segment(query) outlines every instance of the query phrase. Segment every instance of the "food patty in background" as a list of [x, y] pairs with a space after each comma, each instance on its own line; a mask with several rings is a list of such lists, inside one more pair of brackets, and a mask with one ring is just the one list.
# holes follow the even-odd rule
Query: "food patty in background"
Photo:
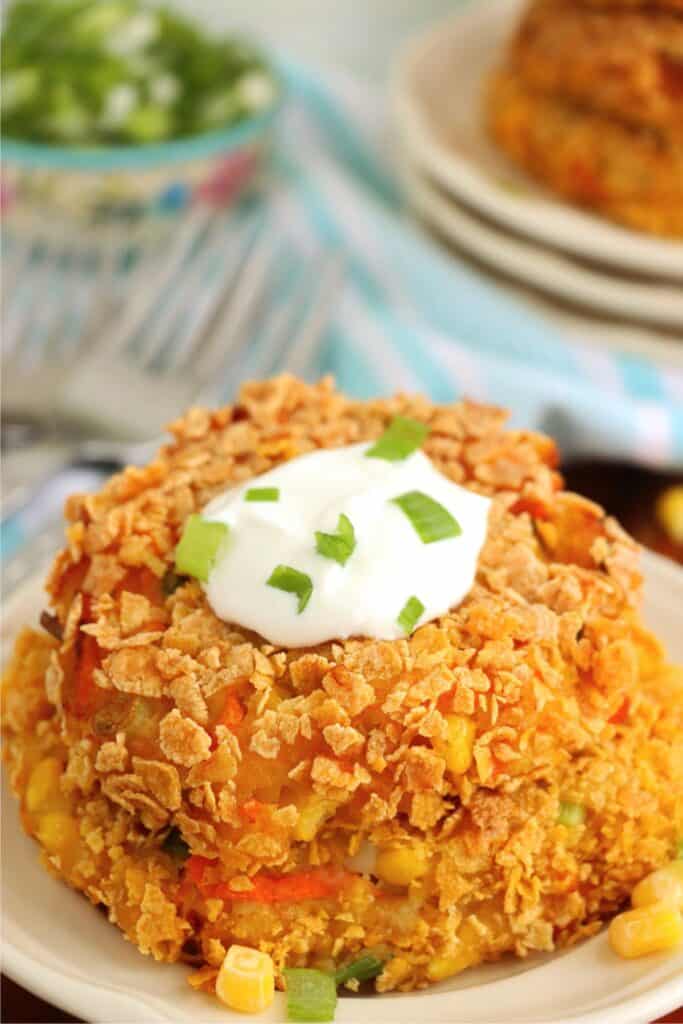
[[[278, 981], [285, 966], [338, 970], [369, 951], [378, 964], [376, 990], [412, 989], [448, 977], [482, 960], [557, 948], [592, 934], [624, 903], [637, 881], [673, 856], [683, 833], [683, 678], [639, 619], [638, 547], [600, 507], [562, 489], [554, 443], [542, 435], [504, 429], [504, 412], [469, 403], [438, 407], [419, 397], [357, 402], [337, 394], [328, 381], [313, 387], [281, 378], [243, 388], [236, 405], [214, 412], [194, 410], [172, 427], [173, 439], [149, 466], [118, 474], [98, 494], [69, 500], [67, 541], [47, 581], [53, 610], [42, 618], [47, 632], [28, 628], [20, 635], [4, 687], [5, 755], [26, 828], [42, 846], [45, 866], [109, 910], [109, 917], [144, 954], [194, 965], [193, 985], [212, 991], [229, 946], [252, 946], [273, 957]], [[219, 492], [306, 452], [376, 439], [398, 414], [430, 427], [422, 450], [445, 477], [492, 498], [488, 533], [471, 593], [450, 613], [395, 642], [358, 638], [308, 649], [279, 647], [214, 615], [198, 582], [174, 574], [175, 551], [186, 521]]]
[[635, 229], [662, 236], [683, 237], [683, 19], [673, 10], [612, 3], [600, 9], [566, 0], [535, 0], [527, 11], [488, 92], [486, 114], [493, 139], [519, 165], [552, 190], [570, 200]]
[[562, 0], [542, 0], [531, 8], [518, 31], [508, 55], [508, 68], [523, 79], [528, 88], [572, 102], [637, 127], [647, 127], [683, 142], [683, 19], [667, 12], [639, 11], [619, 13], [588, 11]]

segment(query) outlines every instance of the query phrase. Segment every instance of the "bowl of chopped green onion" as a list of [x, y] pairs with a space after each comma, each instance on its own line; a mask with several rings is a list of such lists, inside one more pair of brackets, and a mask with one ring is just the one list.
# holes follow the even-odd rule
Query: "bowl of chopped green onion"
[[226, 204], [254, 180], [269, 149], [273, 125], [282, 101], [283, 83], [272, 63], [253, 44], [232, 36], [216, 37], [170, 7], [151, 5], [142, 0], [12, 0], [3, 16], [0, 75], [3, 140], [1, 163], [1, 197], [4, 216], [45, 209], [90, 223], [174, 212], [197, 198]]

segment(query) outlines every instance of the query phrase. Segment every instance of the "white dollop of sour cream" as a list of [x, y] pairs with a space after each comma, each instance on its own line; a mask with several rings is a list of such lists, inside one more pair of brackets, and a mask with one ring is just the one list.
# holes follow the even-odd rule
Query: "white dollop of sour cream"
[[[216, 616], [254, 631], [276, 646], [301, 647], [354, 636], [391, 640], [407, 635], [397, 620], [408, 600], [414, 596], [425, 606], [417, 625], [433, 620], [461, 602], [473, 585], [479, 553], [486, 537], [489, 500], [448, 480], [420, 450], [395, 463], [365, 455], [370, 446], [366, 443], [307, 453], [227, 491], [212, 500], [201, 513], [204, 519], [229, 525], [229, 532], [203, 589]], [[391, 500], [411, 491], [423, 492], [448, 510], [461, 527], [460, 535], [425, 544], [404, 512]], [[315, 532], [336, 533], [340, 513], [348, 517], [355, 532], [356, 547], [344, 565], [317, 552]], [[313, 590], [305, 609], [299, 614], [297, 595], [271, 587], [266, 582], [279, 564], [309, 575]], [[245, 494], [252, 488], [279, 488], [278, 501], [246, 501]]]

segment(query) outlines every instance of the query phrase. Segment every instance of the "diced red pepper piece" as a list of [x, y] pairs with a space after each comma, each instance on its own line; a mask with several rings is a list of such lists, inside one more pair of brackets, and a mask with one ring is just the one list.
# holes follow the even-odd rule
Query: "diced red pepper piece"
[[217, 861], [198, 855], [191, 855], [187, 860], [185, 864], [185, 877], [197, 885], [201, 885], [206, 868], [216, 865]]
[[[76, 643], [76, 657], [73, 672], [73, 686], [69, 703], [70, 710], [77, 717], [88, 717], [95, 709], [97, 690], [94, 680], [94, 670], [100, 666], [100, 650], [95, 638], [85, 633], [79, 631]], [[91, 622], [91, 599], [89, 595], [84, 595], [82, 604], [81, 625]]]
[[232, 731], [240, 724], [243, 719], [245, 714], [243, 706], [237, 697], [233, 694], [229, 693], [226, 698], [224, 706], [216, 724], [220, 724], [224, 725]]
[[244, 803], [240, 809], [240, 813], [250, 821], [254, 823], [263, 812], [265, 806], [263, 802], [254, 799], [250, 799]]
[[87, 717], [94, 709], [94, 700], [97, 694], [97, 690], [94, 680], [94, 670], [100, 666], [100, 650], [95, 638], [83, 633], [79, 639], [79, 651], [75, 669], [72, 709], [74, 715], [78, 717]]
[[623, 724], [627, 719], [630, 706], [630, 699], [626, 697], [618, 709], [608, 720], [612, 724]]
[[145, 567], [141, 567], [128, 570], [124, 578], [117, 588], [119, 592], [126, 591], [146, 597], [152, 605], [163, 606], [165, 601], [160, 579], [149, 569]]
[[529, 496], [522, 496], [511, 506], [510, 511], [513, 514], [518, 515], [526, 512], [534, 518], [547, 520], [549, 517], [549, 512], [547, 506], [539, 499]]

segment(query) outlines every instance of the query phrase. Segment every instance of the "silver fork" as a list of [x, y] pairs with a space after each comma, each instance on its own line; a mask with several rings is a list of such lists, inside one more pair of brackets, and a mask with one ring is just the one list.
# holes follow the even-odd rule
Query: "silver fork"
[[[267, 310], [259, 327], [259, 343], [247, 356], [244, 376], [260, 378], [285, 370], [302, 377], [309, 377], [322, 335], [328, 322], [343, 279], [344, 259], [337, 249], [315, 253], [301, 268], [293, 295], [286, 301]], [[17, 487], [3, 496], [3, 528], [13, 515], [28, 526], [32, 541], [6, 560], [3, 570], [5, 592], [9, 592], [44, 561], [48, 551], [54, 550], [62, 538], [62, 527], [49, 522], [58, 504], [54, 492], [64, 485], [69, 470], [113, 472], [128, 464], [141, 464], [149, 460], [164, 438], [138, 442], [104, 439], [83, 441], [61, 450], [53, 467], [37, 484]], [[265, 292], [268, 260], [273, 255], [270, 243], [260, 240], [253, 243], [249, 258], [238, 271], [231, 297], [226, 304], [218, 335], [201, 354], [203, 370], [186, 380], [184, 387], [175, 386], [175, 379], [160, 375], [151, 389], [154, 395], [163, 398], [170, 416], [176, 416], [190, 400], [211, 406], [224, 389], [224, 369], [234, 364], [250, 338], [251, 312]], [[111, 385], [113, 374], [118, 374], [118, 380], [135, 387], [135, 366], [109, 354], [87, 361], [87, 378], [79, 375], [80, 386], [89, 381], [99, 394], [103, 378]], [[179, 354], [185, 367], [193, 346], [189, 346]], [[158, 354], [156, 343], [145, 346], [144, 359], [149, 361], [151, 348]], [[227, 395], [234, 394], [238, 380], [236, 373]], [[163, 389], [172, 385], [172, 407]], [[206, 314], [196, 314], [195, 319], [202, 325]], [[148, 395], [151, 388], [145, 377]]]
[[[200, 208], [189, 216], [166, 258], [141, 275], [120, 316], [97, 334], [85, 332], [67, 346], [53, 334], [42, 346], [17, 342], [29, 327], [13, 331], [3, 359], [3, 416], [5, 420], [48, 419], [55, 434], [67, 426], [89, 436], [133, 440], [151, 436], [182, 408], [196, 401], [211, 403], [219, 394], [218, 382], [236, 365], [274, 263], [275, 242], [260, 220], [250, 220], [227, 239], [211, 210]], [[281, 308], [261, 332], [271, 339], [258, 345], [274, 361], [293, 313], [316, 287], [324, 294], [339, 265], [339, 254], [318, 253], [301, 275], [303, 290], [287, 308]], [[30, 310], [31, 322], [35, 324], [36, 314]]]
[[[142, 402], [135, 386], [149, 370], [142, 344], [137, 352], [129, 348], [170, 294], [181, 293], [188, 278], [193, 281], [207, 256], [205, 242], [212, 228], [222, 242], [214, 224], [217, 215], [207, 207], [198, 207], [185, 218], [164, 258], [143, 260], [128, 283], [126, 302], [119, 314], [109, 306], [112, 274], [105, 257], [92, 285], [85, 315], [70, 338], [65, 336], [67, 312], [75, 305], [79, 274], [71, 275], [70, 286], [61, 280], [55, 258], [45, 257], [33, 274], [29, 263], [20, 294], [7, 293], [3, 335], [3, 419], [14, 420], [30, 419], [48, 421], [56, 434], [67, 424], [83, 423], [82, 399], [86, 399], [87, 430], [96, 436], [139, 437], [151, 433], [148, 422], [137, 422], [151, 404]], [[207, 311], [217, 313], [231, 283], [227, 266], [225, 275], [208, 292], [214, 306]], [[113, 391], [110, 380], [122, 390], [118, 418], [105, 402]], [[190, 339], [197, 346], [204, 337], [198, 329]], [[69, 241], [55, 255], [64, 257], [71, 247]], [[102, 402], [107, 414], [101, 422], [97, 414]], [[163, 383], [167, 387], [174, 367], [170, 366]], [[98, 322], [108, 312], [110, 319], [109, 325]]]

